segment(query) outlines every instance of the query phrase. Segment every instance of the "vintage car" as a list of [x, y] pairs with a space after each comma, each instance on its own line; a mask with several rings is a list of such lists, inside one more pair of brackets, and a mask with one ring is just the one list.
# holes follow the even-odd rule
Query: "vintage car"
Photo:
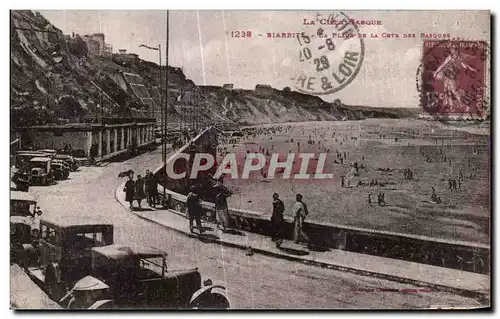
[[57, 180], [61, 180], [66, 179], [69, 177], [70, 169], [69, 167], [64, 161], [60, 160], [52, 160], [51, 164], [51, 168], [53, 172], [54, 179]]
[[[88, 307], [97, 303], [101, 306], [105, 305], [109, 306], [111, 299], [114, 307], [131, 309], [154, 308], [166, 309], [171, 308], [229, 308], [230, 304], [224, 292], [225, 288], [219, 285], [213, 285], [211, 279], [205, 280], [202, 285], [201, 275], [197, 269], [176, 270], [168, 270], [166, 260], [167, 253], [156, 248], [135, 246], [131, 247], [114, 244], [110, 245], [92, 248], [92, 266], [91, 275], [84, 278], [74, 286], [72, 290], [61, 299], [61, 303], [70, 298], [76, 299], [74, 305], [78, 304], [82, 307]], [[80, 293], [80, 297], [73, 293], [78, 290], [82, 291], [81, 287], [86, 287], [87, 295]], [[96, 292], [90, 293], [89, 286], [95, 287]], [[94, 299], [87, 297], [92, 294]], [[82, 302], [82, 298], [88, 301]]]
[[54, 158], [54, 159], [59, 160], [61, 160], [67, 163], [72, 171], [74, 171], [78, 170], [79, 165], [78, 164], [76, 160], [75, 160], [73, 156], [66, 154], [56, 154]]
[[38, 228], [34, 220], [42, 214], [36, 205], [36, 200], [30, 193], [17, 191], [10, 191], [10, 245], [11, 249], [22, 249], [22, 244], [30, 243], [32, 239], [33, 230]]
[[[11, 190], [15, 190], [27, 192], [29, 191], [29, 187], [31, 183], [31, 178], [29, 172], [23, 168], [24, 169], [19, 169], [13, 168], [11, 171]], [[12, 186], [13, 183], [13, 188]]]
[[34, 236], [37, 236], [39, 226], [37, 225], [36, 221], [42, 214], [41, 210], [37, 207], [37, 201], [32, 195], [26, 192], [16, 191], [10, 191], [10, 237], [11, 259], [12, 262], [16, 262], [23, 250], [23, 244], [31, 243]]
[[57, 151], [52, 149], [40, 149], [36, 151], [43, 153], [44, 153], [53, 158], [55, 158], [55, 157], [57, 153]]
[[27, 270], [28, 275], [46, 289], [48, 293], [54, 300], [58, 300], [80, 279], [91, 272], [91, 248], [113, 244], [113, 225], [102, 223], [91, 216], [62, 216], [58, 218], [40, 218], [40, 237], [35, 245], [31, 244], [25, 244], [23, 265]]
[[35, 158], [36, 157], [42, 157], [46, 156], [46, 154], [41, 152], [35, 151], [19, 151], [16, 153], [15, 160], [15, 167], [19, 168], [23, 167], [23, 165], [29, 166], [31, 159]]
[[51, 169], [52, 159], [49, 157], [35, 157], [30, 160], [30, 173], [31, 181], [32, 185], [48, 185], [52, 183], [53, 179], [52, 168]]

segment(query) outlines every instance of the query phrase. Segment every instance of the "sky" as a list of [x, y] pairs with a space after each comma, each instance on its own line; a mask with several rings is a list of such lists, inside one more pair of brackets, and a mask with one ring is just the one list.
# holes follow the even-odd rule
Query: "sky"
[[[304, 32], [314, 35], [320, 26], [328, 34], [335, 33], [335, 26], [321, 24], [317, 17], [326, 17], [333, 12], [291, 11], [169, 11], [169, 65], [182, 68], [187, 77], [199, 85], [221, 85], [231, 82], [237, 88], [253, 89], [256, 84], [267, 84], [278, 89], [288, 87], [297, 88], [297, 74], [304, 72], [311, 76], [316, 73], [317, 78], [314, 91], [318, 93], [320, 73], [311, 62], [322, 54], [319, 49], [313, 48], [313, 57], [310, 61], [300, 62], [302, 48], [295, 38], [267, 38], [267, 32], [282, 33]], [[424, 38], [420, 34], [446, 34], [463, 39], [490, 41], [490, 13], [486, 11], [344, 11], [346, 16], [357, 21], [379, 21], [379, 25], [358, 25], [358, 32], [366, 34], [364, 40], [364, 57], [358, 72], [352, 81], [336, 92], [320, 96], [328, 102], [339, 98], [347, 105], [362, 105], [378, 107], [419, 107], [419, 99], [416, 87], [416, 75], [422, 55]], [[112, 44], [115, 52], [120, 49], [139, 54], [140, 58], [158, 63], [158, 52], [138, 47], [142, 44], [153, 46], [161, 45], [164, 51], [161, 63], [165, 64], [165, 50], [167, 23], [167, 11], [84, 11], [80, 10], [50, 11], [40, 10], [42, 14], [53, 24], [67, 34], [74, 32], [80, 35], [101, 32], [105, 34], [106, 42]], [[345, 50], [361, 50], [361, 41], [356, 38], [351, 40], [333, 39], [338, 49], [327, 53], [329, 70], [338, 72]], [[252, 33], [251, 37], [235, 38], [236, 32]], [[304, 19], [316, 21], [316, 25], [304, 25]], [[399, 38], [385, 38], [384, 34], [399, 34]], [[403, 34], [415, 34], [415, 38], [404, 38]], [[377, 34], [379, 38], [372, 38], [371, 34]]]

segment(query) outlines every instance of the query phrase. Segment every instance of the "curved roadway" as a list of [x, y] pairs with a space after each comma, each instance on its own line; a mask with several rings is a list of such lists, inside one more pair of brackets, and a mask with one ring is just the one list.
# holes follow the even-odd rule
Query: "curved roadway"
[[115, 227], [115, 243], [132, 244], [155, 246], [168, 252], [169, 269], [177, 269], [198, 267], [203, 277], [225, 284], [228, 289], [228, 295], [234, 308], [398, 308], [427, 308], [433, 305], [464, 306], [480, 306], [479, 301], [444, 292], [430, 292], [413, 293], [360, 291], [378, 288], [386, 289], [417, 288], [413, 286], [344, 272], [331, 270], [261, 255], [246, 256], [244, 251], [211, 243], [203, 243], [137, 217], [115, 200], [115, 190], [124, 180], [117, 177], [120, 171], [131, 169], [143, 174], [146, 168], [152, 169], [161, 164], [161, 153], [159, 149], [122, 162], [107, 163], [101, 167], [83, 167], [77, 172], [71, 172], [70, 179], [48, 187], [32, 187], [30, 190], [38, 199], [45, 216], [61, 214], [84, 218], [89, 215], [102, 217], [103, 222], [112, 222]]

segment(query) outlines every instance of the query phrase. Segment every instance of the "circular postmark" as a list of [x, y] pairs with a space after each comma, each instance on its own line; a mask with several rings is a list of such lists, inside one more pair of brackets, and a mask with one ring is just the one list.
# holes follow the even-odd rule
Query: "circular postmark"
[[298, 71], [292, 79], [296, 88], [299, 92], [316, 95], [325, 95], [334, 93], [344, 88], [353, 81], [362, 66], [365, 48], [363, 38], [360, 34], [357, 25], [353, 24], [348, 16], [341, 12], [329, 14], [327, 19], [318, 14], [315, 21], [322, 21], [318, 26], [314, 26], [314, 32], [309, 33], [303, 32], [297, 35], [298, 51], [297, 53], [299, 65]]
[[423, 52], [422, 61], [416, 72], [416, 84], [420, 97], [421, 110], [425, 115], [452, 118], [481, 119], [486, 117], [489, 113], [489, 52], [487, 43], [482, 41], [447, 40], [441, 41], [429, 40], [423, 42]]

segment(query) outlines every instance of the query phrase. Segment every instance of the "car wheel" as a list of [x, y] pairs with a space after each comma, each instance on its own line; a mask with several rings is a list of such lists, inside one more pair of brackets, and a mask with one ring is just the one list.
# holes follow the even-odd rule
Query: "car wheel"
[[194, 308], [201, 309], [229, 309], [230, 305], [229, 301], [224, 295], [219, 293], [214, 292], [205, 296], [198, 301], [196, 303]]

